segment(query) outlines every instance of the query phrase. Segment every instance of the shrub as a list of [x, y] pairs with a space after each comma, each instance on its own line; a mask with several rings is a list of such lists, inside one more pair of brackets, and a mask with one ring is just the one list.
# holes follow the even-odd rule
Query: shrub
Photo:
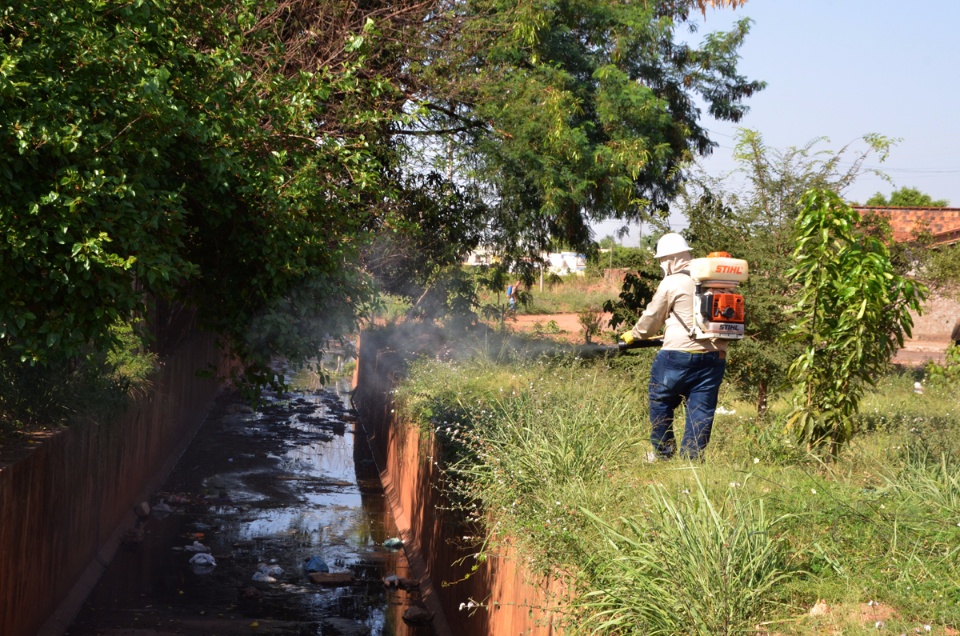
[[947, 350], [945, 356], [945, 361], [943, 365], [930, 361], [925, 368], [928, 380], [931, 384], [945, 386], [960, 384], [960, 346], [952, 345]]
[[589, 308], [578, 312], [578, 319], [586, 343], [591, 344], [594, 337], [601, 333], [602, 313], [595, 309]]

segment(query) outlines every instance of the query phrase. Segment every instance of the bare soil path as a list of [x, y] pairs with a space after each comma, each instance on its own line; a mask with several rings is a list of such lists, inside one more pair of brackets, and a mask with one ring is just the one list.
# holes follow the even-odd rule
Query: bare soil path
[[[539, 332], [549, 338], [566, 342], [584, 344], [583, 328], [579, 320], [579, 314], [573, 313], [560, 313], [558, 314], [532, 315], [520, 314], [507, 320], [508, 327], [515, 331], [527, 333], [534, 333]], [[603, 314], [601, 324], [606, 325], [610, 319], [610, 314]], [[556, 325], [556, 330], [550, 328]]]

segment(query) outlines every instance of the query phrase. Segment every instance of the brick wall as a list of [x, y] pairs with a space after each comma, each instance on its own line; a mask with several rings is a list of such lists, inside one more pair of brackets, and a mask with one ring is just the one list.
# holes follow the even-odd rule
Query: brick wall
[[[559, 617], [554, 611], [566, 596], [563, 582], [555, 575], [535, 575], [527, 566], [528, 560], [506, 538], [494, 551], [489, 545], [482, 550], [488, 554], [484, 561], [474, 558], [480, 548], [468, 541], [464, 542], [459, 538], [474, 531], [462, 526], [437, 486], [443, 481], [439, 469], [430, 459], [441, 452], [433, 434], [394, 416], [391, 399], [394, 378], [402, 371], [400, 356], [390, 343], [379, 340], [379, 334], [364, 332], [360, 345], [353, 400], [360, 412], [361, 431], [366, 435], [378, 467], [387, 498], [403, 541], [413, 577], [420, 580], [422, 600], [435, 615], [433, 627], [437, 636], [483, 636], [496, 635], [555, 636], [560, 632], [553, 622]], [[475, 611], [466, 611], [461, 607], [472, 600], [483, 605]]]
[[862, 213], [868, 211], [881, 214], [889, 219], [895, 241], [907, 241], [913, 239], [913, 231], [923, 226], [934, 235], [934, 244], [956, 242], [960, 237], [960, 208], [911, 208], [889, 207], [864, 207], [853, 207], [858, 212]]
[[163, 357], [150, 389], [138, 397], [121, 416], [110, 422], [87, 422], [49, 432], [30, 454], [13, 464], [0, 468], [0, 635], [61, 634], [117, 548], [122, 531], [132, 526], [134, 506], [165, 466], [172, 466], [173, 453], [188, 441], [204, 418], [220, 386], [217, 380], [197, 378], [196, 371], [222, 364], [222, 357], [211, 336], [190, 335], [184, 338], [174, 353]]

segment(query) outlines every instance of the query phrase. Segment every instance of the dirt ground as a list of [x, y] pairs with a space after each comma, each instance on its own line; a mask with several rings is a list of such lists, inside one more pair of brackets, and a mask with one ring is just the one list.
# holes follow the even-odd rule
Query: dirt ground
[[[579, 321], [579, 315], [575, 313], [562, 313], [560, 314], [534, 315], [519, 314], [512, 318], [508, 319], [507, 324], [512, 330], [527, 333], [534, 333], [539, 331], [549, 338], [577, 344], [584, 344], [583, 329]], [[607, 325], [611, 314], [604, 314], [602, 318], [602, 324]], [[559, 331], [554, 331], [549, 328], [551, 320], [555, 323]]]
[[[921, 366], [932, 360], [940, 362], [944, 361], [944, 353], [950, 343], [949, 337], [955, 321], [960, 318], [960, 304], [953, 297], [938, 295], [925, 302], [922, 315], [914, 315], [913, 337], [907, 340], [904, 347], [894, 356], [894, 363], [909, 366]], [[574, 343], [584, 344], [583, 330], [577, 313], [563, 313], [561, 314], [533, 315], [520, 314], [508, 320], [508, 326], [515, 331], [530, 333], [539, 331], [549, 338]], [[610, 314], [603, 314], [603, 324], [607, 324]], [[550, 330], [551, 322], [556, 324], [558, 331]], [[601, 341], [605, 342], [606, 335]]]
[[895, 362], [913, 366], [925, 364], [929, 360], [943, 362], [945, 351], [950, 344], [950, 335], [954, 324], [960, 317], [960, 305], [957, 301], [955, 295], [934, 295], [924, 305], [922, 314], [914, 317], [913, 337], [905, 342], [905, 346], [895, 357]]

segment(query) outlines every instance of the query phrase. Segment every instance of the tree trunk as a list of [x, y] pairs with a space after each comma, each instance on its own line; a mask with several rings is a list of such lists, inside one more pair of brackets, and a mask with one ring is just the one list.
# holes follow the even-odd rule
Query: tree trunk
[[762, 418], [765, 414], [767, 407], [768, 379], [761, 379], [758, 383], [757, 410], [758, 418]]

